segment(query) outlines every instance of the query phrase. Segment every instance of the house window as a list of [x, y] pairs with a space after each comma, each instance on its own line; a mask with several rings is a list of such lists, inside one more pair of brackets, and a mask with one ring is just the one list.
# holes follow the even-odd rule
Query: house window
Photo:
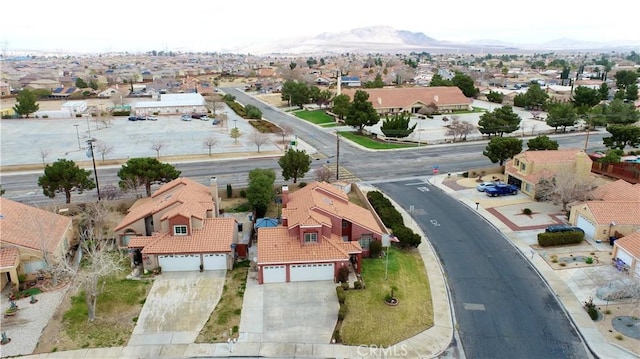
[[521, 171], [525, 171], [526, 169], [526, 165], [525, 163], [521, 163], [520, 168]]
[[174, 226], [174, 235], [187, 235], [187, 226], [185, 225], [178, 225]]
[[317, 233], [313, 232], [315, 233], [305, 233], [304, 236], [304, 242], [317, 242]]
[[520, 162], [518, 159], [514, 159], [514, 163], [516, 167], [519, 166]]
[[348, 222], [346, 220], [342, 220], [342, 228], [347, 228], [348, 226]]
[[366, 250], [370, 249], [370, 244], [372, 240], [373, 239], [371, 235], [363, 235], [358, 241], [361, 247], [361, 248]]

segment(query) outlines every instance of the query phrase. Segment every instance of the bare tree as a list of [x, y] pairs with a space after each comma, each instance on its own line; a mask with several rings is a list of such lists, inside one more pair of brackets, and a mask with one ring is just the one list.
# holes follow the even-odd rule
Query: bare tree
[[220, 122], [222, 128], [226, 129], [228, 124], [228, 114], [225, 112], [221, 112], [217, 117], [217, 118]]
[[446, 135], [453, 136], [453, 143], [457, 139], [462, 140], [466, 140], [468, 135], [475, 127], [474, 125], [468, 122], [464, 121], [460, 121], [458, 116], [454, 115], [449, 125], [447, 125], [448, 130], [446, 131]]
[[320, 167], [315, 170], [315, 177], [317, 181], [322, 182], [330, 182], [333, 177], [333, 171], [326, 166], [322, 166], [324, 167]]
[[283, 148], [286, 143], [285, 138], [285, 136], [288, 136], [292, 134], [293, 133], [293, 129], [289, 126], [285, 124], [281, 124], [283, 125], [279, 125], [279, 126], [281, 130], [282, 140]]
[[109, 145], [103, 141], [99, 141], [94, 145], [94, 149], [100, 154], [102, 162], [106, 161], [105, 160], [105, 156], [112, 152], [115, 146]]
[[156, 151], [158, 161], [160, 158], [160, 151], [167, 146], [167, 143], [164, 141], [159, 139], [154, 141], [151, 147], [154, 151]]
[[124, 98], [122, 94], [120, 92], [116, 91], [111, 95], [110, 99], [114, 106], [120, 106], [124, 105]]
[[46, 159], [48, 156], [50, 152], [48, 149], [45, 149], [41, 147], [40, 150], [40, 155], [43, 165], [43, 167], [46, 167]]
[[260, 147], [268, 142], [268, 138], [266, 134], [263, 133], [258, 131], [254, 131], [250, 136], [250, 140], [257, 146], [258, 152], [259, 154], [260, 152]]
[[217, 144], [217, 140], [214, 136], [210, 135], [210, 136], [206, 138], [203, 142], [203, 146], [208, 148], [208, 153], [210, 157], [212, 154], [212, 147], [216, 145]]
[[104, 198], [108, 200], [113, 200], [119, 197], [120, 196], [120, 192], [118, 188], [112, 184], [107, 184], [101, 189], [101, 193], [103, 193]]
[[558, 204], [562, 204], [562, 210], [566, 212], [568, 203], [579, 201], [580, 202], [593, 199], [593, 191], [597, 186], [595, 178], [590, 176], [584, 177], [576, 175], [573, 166], [568, 166], [560, 169], [551, 177], [541, 178], [536, 186], [535, 193], [536, 199], [541, 201], [550, 200]]
[[51, 270], [70, 278], [74, 278], [74, 284], [80, 291], [84, 291], [89, 320], [91, 322], [95, 321], [97, 300], [106, 283], [106, 279], [122, 271], [122, 266], [126, 258], [120, 251], [116, 250], [111, 251], [109, 245], [106, 240], [111, 224], [107, 222], [109, 212], [103, 202], [89, 204], [83, 216], [80, 233], [80, 247], [82, 248], [84, 263], [81, 267], [67, 259], [63, 260]]
[[100, 121], [104, 126], [106, 128], [110, 127], [112, 124], [111, 118], [109, 117], [101, 116], [100, 119]]
[[212, 113], [213, 117], [215, 117], [217, 112], [223, 109], [224, 109], [224, 104], [220, 95], [218, 94], [213, 94], [207, 97], [207, 102], [208, 106]]

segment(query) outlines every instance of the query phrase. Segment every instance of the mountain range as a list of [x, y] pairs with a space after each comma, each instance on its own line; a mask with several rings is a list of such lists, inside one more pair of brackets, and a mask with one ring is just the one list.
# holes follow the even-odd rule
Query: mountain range
[[372, 26], [334, 33], [327, 32], [311, 37], [301, 37], [281, 40], [273, 42], [226, 50], [235, 53], [247, 53], [259, 55], [276, 54], [289, 54], [293, 55], [308, 54], [370, 53], [417, 52], [442, 53], [512, 53], [538, 51], [553, 51], [557, 52], [568, 51], [638, 51], [640, 46], [637, 42], [627, 41], [612, 43], [589, 42], [563, 38], [543, 43], [533, 44], [520, 44], [510, 43], [489, 39], [474, 40], [466, 42], [458, 42], [438, 40], [421, 33], [395, 29], [387, 26]]

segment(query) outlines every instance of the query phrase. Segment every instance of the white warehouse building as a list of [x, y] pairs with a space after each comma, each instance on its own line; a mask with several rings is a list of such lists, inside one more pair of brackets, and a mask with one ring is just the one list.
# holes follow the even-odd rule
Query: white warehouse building
[[139, 116], [146, 116], [156, 114], [160, 115], [179, 114], [202, 113], [207, 113], [206, 101], [200, 93], [187, 93], [185, 94], [161, 94], [159, 101], [143, 101], [135, 103], [134, 108], [135, 114]]

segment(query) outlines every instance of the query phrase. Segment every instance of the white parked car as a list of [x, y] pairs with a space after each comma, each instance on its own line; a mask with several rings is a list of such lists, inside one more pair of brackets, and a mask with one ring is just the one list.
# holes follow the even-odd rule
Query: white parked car
[[200, 120], [205, 121], [209, 121], [210, 118], [209, 117], [205, 115], [205, 116], [200, 117]]
[[484, 192], [487, 188], [491, 187], [495, 187], [497, 184], [501, 184], [501, 182], [497, 181], [487, 181], [485, 182], [479, 183], [476, 187], [477, 190], [481, 192]]
[[190, 121], [192, 120], [190, 115], [185, 115], [187, 114], [183, 115], [182, 114], [181, 119], [183, 121]]

